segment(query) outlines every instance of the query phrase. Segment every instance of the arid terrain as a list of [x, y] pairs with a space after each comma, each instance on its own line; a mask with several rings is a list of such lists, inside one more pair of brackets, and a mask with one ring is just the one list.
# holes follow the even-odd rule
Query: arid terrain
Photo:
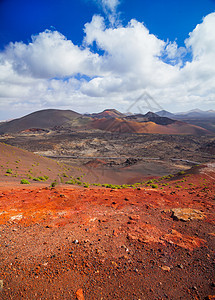
[[[156, 134], [116, 131], [87, 127], [84, 119], [74, 126], [74, 120], [67, 121], [75, 115], [67, 112], [61, 116], [66, 123], [56, 122], [56, 127], [47, 128], [47, 120], [42, 127], [34, 127], [27, 117], [24, 121], [28, 128], [15, 131], [14, 123], [7, 125], [15, 132], [3, 132], [0, 139], [0, 299], [54, 299], [102, 300], [200, 299], [215, 299], [214, 244], [215, 156], [215, 138], [213, 134], [192, 135], [182, 134]], [[156, 118], [158, 122], [170, 123], [170, 120]], [[21, 119], [20, 126], [24, 126]], [[36, 117], [33, 122], [38, 122]]]
[[73, 167], [82, 168], [86, 174], [91, 175], [86, 177], [86, 181], [105, 183], [105, 181], [119, 184], [132, 182], [134, 177], [137, 182], [143, 179], [147, 176], [161, 176], [187, 169], [194, 165], [214, 161], [215, 136], [205, 136], [146, 134], [123, 134], [97, 131], [93, 130], [85, 130], [76, 132], [68, 132], [62, 131], [56, 132], [52, 131], [48, 133], [23, 133], [0, 136], [0, 141], [11, 145], [16, 146], [43, 156], [49, 157], [68, 164]]

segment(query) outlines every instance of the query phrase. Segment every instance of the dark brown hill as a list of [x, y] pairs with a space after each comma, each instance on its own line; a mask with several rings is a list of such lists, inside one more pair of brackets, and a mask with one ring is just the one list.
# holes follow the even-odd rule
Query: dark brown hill
[[152, 122], [156, 124], [163, 125], [167, 125], [175, 123], [176, 121], [171, 119], [167, 117], [163, 117], [156, 114], [152, 112], [148, 112], [148, 113], [144, 115], [142, 114], [137, 114], [125, 117], [126, 121], [127, 120], [138, 122]]
[[43, 110], [35, 112], [32, 113], [23, 117], [7, 122], [0, 124], [0, 134], [9, 133], [14, 133], [33, 128], [44, 129], [49, 129], [55, 126], [59, 126], [67, 122], [77, 118], [81, 116], [80, 114], [70, 110], [46, 109], [48, 110]]

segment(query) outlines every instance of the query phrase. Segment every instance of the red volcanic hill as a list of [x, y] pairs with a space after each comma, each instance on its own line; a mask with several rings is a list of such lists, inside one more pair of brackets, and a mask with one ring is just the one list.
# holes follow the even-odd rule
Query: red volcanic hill
[[48, 110], [43, 110], [35, 112], [32, 113], [21, 118], [12, 120], [13, 121], [6, 122], [0, 125], [0, 134], [9, 133], [13, 133], [22, 131], [27, 130], [31, 128], [44, 129], [49, 129], [55, 126], [59, 126], [67, 122], [77, 118], [81, 116], [80, 114], [70, 110], [46, 109]]
[[96, 119], [97, 119], [108, 118], [106, 119], [115, 118], [121, 118], [125, 117], [125, 115], [118, 111], [114, 109], [107, 109], [102, 112], [98, 113], [89, 114], [85, 115]]
[[102, 112], [97, 114], [92, 114], [91, 116], [94, 120], [88, 125], [92, 128], [106, 131], [124, 133], [134, 133], [169, 134], [180, 134], [201, 135], [210, 134], [209, 131], [199, 126], [189, 124], [181, 121], [173, 120], [167, 117], [163, 117], [156, 114], [152, 112], [148, 112], [146, 115], [141, 114], [137, 114], [126, 116], [115, 110], [106, 110]]
[[89, 125], [93, 128], [112, 132], [127, 133], [140, 133], [163, 134], [181, 134], [202, 135], [209, 134], [209, 131], [200, 127], [182, 122], [176, 121], [170, 124], [166, 125], [160, 125], [150, 121], [148, 122], [142, 122], [128, 121], [124, 119], [120, 119], [116, 118], [108, 119], [105, 118], [101, 119], [96, 119]]

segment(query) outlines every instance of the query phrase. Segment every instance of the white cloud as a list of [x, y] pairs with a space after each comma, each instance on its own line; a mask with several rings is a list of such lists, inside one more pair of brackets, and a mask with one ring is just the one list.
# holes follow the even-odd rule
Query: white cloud
[[119, 4], [120, 3], [119, 0], [100, 0], [104, 9], [110, 10], [112, 13], [115, 13], [117, 9], [117, 7]]
[[[160, 40], [152, 34], [150, 34], [147, 28], [143, 24], [138, 22], [135, 20], [131, 20], [127, 27], [109, 28], [105, 28], [104, 21], [100, 16], [94, 16], [91, 23], [85, 24], [85, 34], [86, 32], [85, 42], [90, 46], [94, 41], [105, 53], [102, 62], [102, 68], [105, 72], [110, 73], [113, 78], [113, 83], [115, 86], [115, 78], [120, 76], [123, 80], [121, 82], [122, 90], [133, 90], [146, 88], [150, 86], [161, 86], [167, 83], [174, 78], [177, 72], [177, 67], [173, 68], [173, 66], [165, 63], [160, 58], [167, 44]], [[105, 76], [103, 80], [99, 80], [101, 86], [108, 80]], [[94, 87], [99, 89], [99, 86]]]
[[211, 13], [205, 17], [202, 23], [197, 25], [195, 29], [189, 34], [189, 38], [185, 41], [187, 47], [191, 47], [194, 58], [194, 60], [198, 60], [203, 58], [204, 57], [209, 55], [214, 58], [215, 56], [215, 33], [214, 29], [215, 23], [215, 13]]
[[20, 74], [41, 78], [60, 77], [69, 76], [81, 73], [88, 75], [94, 74], [97, 70], [94, 70], [95, 62], [99, 61], [99, 56], [97, 54], [93, 54], [88, 48], [82, 49], [72, 43], [72, 41], [66, 39], [63, 35], [56, 31], [48, 31], [48, 30], [32, 37], [32, 42], [27, 45], [21, 42], [10, 43], [3, 54], [3, 58], [11, 63], [15, 71]]
[[[85, 35], [82, 47], [78, 46], [58, 32], [46, 31], [34, 36], [29, 44], [19, 43], [9, 44], [5, 51], [0, 52], [0, 103], [1, 119], [5, 119], [4, 115], [10, 111], [11, 115], [19, 112], [23, 114], [33, 110], [51, 107], [68, 108], [82, 112], [99, 110], [108, 107], [114, 107], [124, 112], [146, 89], [164, 109], [180, 110], [194, 108], [212, 108], [215, 104], [215, 36], [214, 32], [215, 24], [215, 12], [204, 18], [202, 23], [196, 26], [185, 42], [186, 48], [180, 48], [175, 41], [166, 43], [150, 33], [144, 24], [132, 19], [127, 26], [106, 27], [104, 20], [101, 16], [94, 16], [91, 22], [86, 24], [84, 29]], [[109, 9], [115, 11], [119, 1], [108, 1]], [[189, 52], [194, 56], [190, 61], [183, 63], [185, 52]], [[94, 46], [95, 42], [99, 50], [97, 54]]]
[[109, 21], [112, 26], [117, 25], [119, 22], [119, 13], [117, 13], [117, 8], [120, 3], [120, 1], [118, 0], [93, 0], [100, 6], [101, 6], [103, 11], [108, 18]]

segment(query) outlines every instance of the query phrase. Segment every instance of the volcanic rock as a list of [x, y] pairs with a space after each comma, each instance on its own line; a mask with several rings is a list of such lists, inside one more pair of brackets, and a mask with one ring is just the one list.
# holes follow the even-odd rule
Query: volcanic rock
[[176, 209], [172, 209], [173, 214], [173, 218], [177, 220], [180, 220], [186, 222], [191, 220], [198, 219], [200, 220], [204, 218], [206, 216], [200, 211], [195, 209], [187, 208], [174, 208]]

